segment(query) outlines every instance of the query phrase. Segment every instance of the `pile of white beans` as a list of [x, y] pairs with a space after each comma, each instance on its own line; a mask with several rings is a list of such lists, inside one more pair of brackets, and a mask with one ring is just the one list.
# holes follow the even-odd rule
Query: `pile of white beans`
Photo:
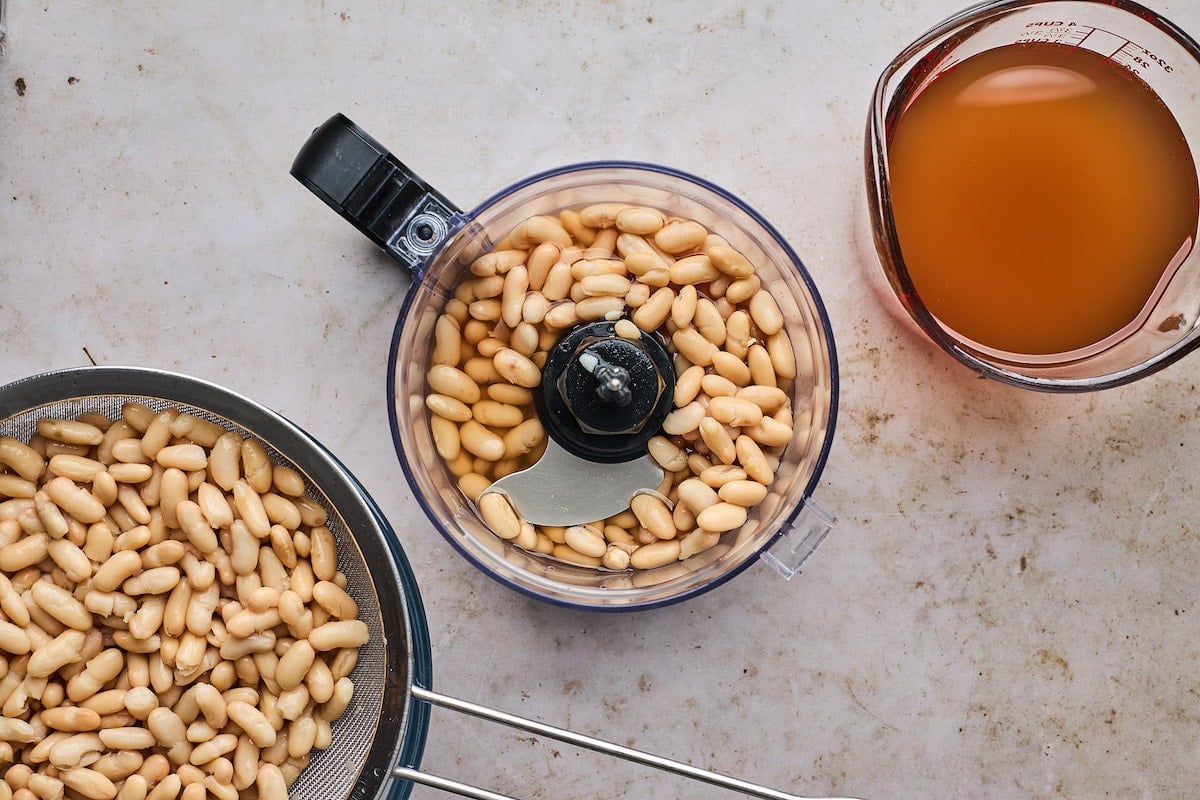
[[[700, 223], [643, 206], [605, 203], [527, 218], [489, 252], [477, 258], [436, 322], [426, 400], [434, 444], [466, 496], [477, 502], [481, 518], [497, 536], [527, 550], [576, 564], [616, 570], [657, 568], [715, 547], [723, 535], [747, 524], [749, 510], [767, 498], [783, 450], [793, 439], [793, 410], [787, 390], [798, 373], [811, 373], [811, 358], [798, 359], [778, 304], [749, 259]], [[502, 492], [484, 492], [497, 479], [535, 462], [543, 450], [546, 436], [532, 403], [548, 354], [563, 333], [579, 323], [612, 320], [618, 336], [636, 340], [644, 330], [664, 337], [675, 364], [674, 406], [648, 450], [667, 475], [655, 490], [635, 495], [628, 509], [609, 518], [566, 527], [533, 525], [522, 519]]]
[[261, 443], [174, 408], [158, 411], [130, 401], [115, 421], [90, 412], [75, 419], [41, 419], [30, 442], [0, 437], [0, 763], [5, 765], [0, 798], [119, 800], [283, 799], [314, 750], [330, 747], [332, 726], [353, 697], [350, 674], [369, 635], [348, 592], [324, 509], [308, 495], [304, 478], [290, 467], [274, 464]]

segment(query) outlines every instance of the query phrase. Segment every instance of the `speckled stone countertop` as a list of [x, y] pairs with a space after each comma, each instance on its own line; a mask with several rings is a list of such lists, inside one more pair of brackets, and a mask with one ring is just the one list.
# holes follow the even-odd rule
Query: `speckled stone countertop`
[[[1200, 362], [1192, 357], [1136, 385], [1085, 396], [1031, 394], [979, 379], [912, 335], [870, 290], [875, 261], [863, 221], [862, 140], [869, 95], [879, 71], [903, 45], [959, 6], [954, 0], [802, 3], [518, 2], [95, 3], [11, 1], [0, 69], [0, 382], [68, 365], [129, 364], [176, 370], [220, 383], [276, 409], [327, 444], [365, 484], [397, 529], [421, 587], [432, 633], [436, 687], [458, 696], [799, 794], [876, 798], [1188, 798], [1200, 783], [1200, 512], [1192, 451], [1200, 448]], [[746, 200], [779, 228], [805, 261], [826, 301], [839, 349], [842, 390], [836, 441], [816, 497], [840, 517], [830, 536], [791, 583], [760, 564], [719, 589], [682, 604], [633, 615], [593, 615], [544, 605], [504, 588], [460, 559], [421, 514], [399, 470], [387, 424], [385, 374], [393, 327], [409, 278], [287, 175], [293, 157], [310, 130], [337, 110], [348, 114], [456, 203], [467, 208], [522, 177], [563, 163], [604, 158], [659, 162], [705, 177]], [[723, 798], [731, 793], [435, 710], [424, 767], [505, 792], [531, 798]], [[1185, 29], [1200, 33], [1200, 7], [1189, 0], [1163, 0], [1154, 6]]]

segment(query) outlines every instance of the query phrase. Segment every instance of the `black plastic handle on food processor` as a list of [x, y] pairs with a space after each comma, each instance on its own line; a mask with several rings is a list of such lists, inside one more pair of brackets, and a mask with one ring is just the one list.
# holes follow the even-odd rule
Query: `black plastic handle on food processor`
[[378, 142], [340, 112], [314, 130], [295, 158], [291, 170], [294, 177], [368, 237], [411, 271], [418, 271], [423, 263], [440, 248], [451, 232], [460, 210], [415, 174]]

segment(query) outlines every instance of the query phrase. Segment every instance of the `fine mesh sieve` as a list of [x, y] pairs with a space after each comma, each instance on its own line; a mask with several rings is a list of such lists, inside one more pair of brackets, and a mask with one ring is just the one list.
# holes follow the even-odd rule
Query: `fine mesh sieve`
[[290, 797], [296, 800], [402, 796], [385, 790], [391, 779], [389, 766], [418, 763], [426, 731], [427, 706], [410, 707], [407, 701], [410, 679], [415, 676], [428, 683], [429, 653], [420, 601], [408, 565], [380, 511], [353, 476], [315, 440], [277, 414], [218, 386], [172, 373], [138, 368], [98, 367], [51, 372], [19, 381], [0, 389], [0, 434], [28, 442], [41, 418], [73, 418], [86, 412], [99, 412], [111, 419], [120, 419], [122, 404], [135, 400], [157, 410], [171, 406], [263, 443], [274, 461], [294, 467], [306, 477], [310, 496], [326, 509], [337, 544], [339, 566], [372, 638], [362, 649], [352, 677], [356, 687], [351, 705], [333, 726], [333, 744], [326, 752], [314, 752], [310, 765], [291, 788]]
[[356, 688], [350, 706], [334, 724], [331, 747], [314, 755], [289, 792], [291, 800], [358, 800], [407, 798], [415, 782], [478, 800], [510, 800], [514, 798], [419, 771], [431, 709], [435, 705], [756, 797], [774, 800], [806, 800], [793, 795], [436, 693], [431, 688], [431, 653], [427, 624], [415, 579], [394, 532], [369, 494], [346, 468], [311, 436], [274, 412], [215, 384], [170, 372], [134, 367], [88, 367], [44, 373], [0, 387], [0, 435], [28, 441], [42, 418], [73, 418], [92, 411], [117, 420], [124, 402], [136, 401], [157, 410], [170, 406], [262, 443], [275, 462], [291, 466], [306, 477], [310, 497], [324, 507], [337, 544], [339, 566], [371, 636], [351, 676]]

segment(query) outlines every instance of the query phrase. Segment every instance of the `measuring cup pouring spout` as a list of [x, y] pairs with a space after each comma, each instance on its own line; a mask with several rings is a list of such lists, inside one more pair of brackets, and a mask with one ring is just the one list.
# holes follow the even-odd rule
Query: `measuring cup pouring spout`
[[1053, 392], [1077, 392], [1119, 386], [1166, 367], [1200, 345], [1200, 187], [1196, 166], [1200, 161], [1200, 45], [1175, 25], [1138, 4], [1124, 0], [1004, 0], [974, 5], [943, 21], [918, 38], [884, 68], [876, 85], [867, 122], [865, 178], [871, 225], [889, 306], [948, 354], [980, 374], [1018, 387]]

